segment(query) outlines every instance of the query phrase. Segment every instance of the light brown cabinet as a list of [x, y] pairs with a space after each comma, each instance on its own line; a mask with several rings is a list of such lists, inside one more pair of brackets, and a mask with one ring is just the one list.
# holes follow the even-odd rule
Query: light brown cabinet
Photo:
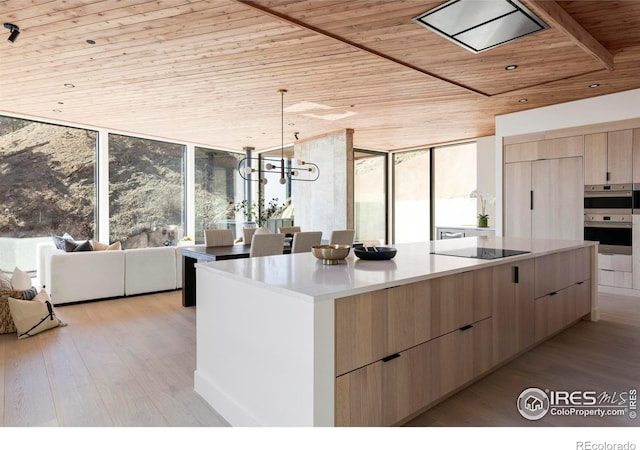
[[590, 299], [591, 280], [585, 280], [568, 287], [536, 299], [534, 304], [535, 306], [535, 342], [538, 342], [559, 331], [590, 312], [591, 298]]
[[589, 313], [591, 306], [591, 288], [590, 284], [592, 247], [530, 258], [373, 292], [335, 299], [335, 426], [384, 426], [395, 425], [453, 392], [507, 359], [514, 356]]
[[380, 290], [343, 298], [336, 300], [335, 307], [336, 348], [341, 349], [336, 354], [336, 374], [339, 375], [381, 359], [387, 355], [386, 338], [386, 330], [387, 290]]
[[629, 129], [585, 135], [584, 139], [584, 161], [585, 185], [628, 184], [632, 183], [632, 165], [633, 131]]
[[540, 160], [545, 159], [553, 159], [571, 157], [579, 157], [583, 156], [584, 139], [582, 135], [574, 136], [511, 144], [505, 145], [505, 150], [504, 159], [505, 163]]
[[534, 294], [536, 298], [534, 302], [535, 330], [535, 341], [538, 342], [555, 333], [582, 317], [589, 314], [591, 306], [591, 267], [593, 255], [590, 248], [582, 248], [574, 250], [542, 256], [535, 258], [535, 281]]
[[573, 250], [541, 256], [535, 258], [535, 297], [538, 298], [562, 289], [578, 282], [591, 278], [592, 248], [582, 248]]
[[336, 329], [336, 348], [341, 349], [336, 354], [336, 375], [340, 375], [379, 360], [387, 356], [401, 351], [490, 316], [492, 308], [492, 270], [487, 268], [462, 273], [363, 294], [337, 299], [335, 305]]
[[533, 287], [534, 283], [534, 259], [528, 259], [511, 264], [507, 264], [494, 267], [494, 296], [492, 317], [494, 325], [493, 330], [493, 363], [497, 364], [520, 352], [534, 343], [534, 299]]
[[505, 236], [513, 237], [559, 239], [582, 239], [584, 223], [583, 199], [584, 195], [583, 176], [583, 165], [581, 156], [555, 159], [511, 163], [504, 166], [504, 206]]
[[493, 282], [493, 275], [491, 269], [482, 269], [430, 280], [431, 304], [431, 337], [439, 336], [490, 316]]
[[431, 372], [432, 368], [431, 341], [430, 341], [340, 376], [336, 378], [336, 426], [387, 426], [392, 425], [427, 405], [431, 400]]
[[335, 426], [352, 426], [356, 427], [371, 426], [381, 426], [383, 422], [382, 377], [383, 363], [380, 361], [336, 378], [335, 389]]
[[632, 147], [633, 171], [633, 183], [640, 183], [640, 127], [633, 130], [632, 140], [633, 138]]
[[488, 318], [466, 326], [431, 341], [432, 349], [431, 396], [435, 400], [453, 391], [489, 369], [492, 365], [492, 318]]

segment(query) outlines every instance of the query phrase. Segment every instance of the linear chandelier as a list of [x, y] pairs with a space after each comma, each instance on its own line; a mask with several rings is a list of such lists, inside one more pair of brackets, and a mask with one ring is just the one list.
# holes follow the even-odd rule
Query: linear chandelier
[[[277, 158], [266, 158], [246, 157], [239, 161], [238, 166], [238, 171], [243, 180], [250, 181], [256, 181], [266, 185], [267, 179], [261, 176], [264, 173], [280, 173], [279, 184], [285, 184], [288, 179], [292, 181], [316, 181], [319, 177], [319, 169], [316, 164], [300, 160], [293, 159], [289, 165], [285, 165], [284, 150], [284, 94], [288, 91], [285, 89], [279, 89], [278, 91], [281, 95], [281, 156], [279, 161]], [[262, 169], [258, 169], [261, 160], [265, 163]], [[255, 173], [259, 174], [257, 178], [251, 175]]]

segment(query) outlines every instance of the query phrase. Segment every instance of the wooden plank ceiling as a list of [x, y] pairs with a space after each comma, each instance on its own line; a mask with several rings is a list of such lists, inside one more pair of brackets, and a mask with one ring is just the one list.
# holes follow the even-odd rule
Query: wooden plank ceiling
[[[83, 1], [9, 0], [0, 2], [0, 20], [18, 25], [22, 33], [13, 45], [1, 35], [2, 81], [0, 85], [0, 113], [22, 115], [237, 150], [250, 145], [259, 150], [277, 147], [281, 144], [281, 99], [277, 89], [285, 88], [284, 143], [292, 142], [296, 131], [302, 139], [353, 127], [355, 145], [365, 149], [396, 150], [493, 135], [495, 115], [631, 89], [640, 88], [640, 1], [521, 1], [550, 25], [550, 29], [475, 55], [412, 22], [412, 18], [444, 2], [438, 1], [225, 0], [205, 1], [171, 0]], [[514, 72], [503, 69], [512, 63], [519, 66]]]

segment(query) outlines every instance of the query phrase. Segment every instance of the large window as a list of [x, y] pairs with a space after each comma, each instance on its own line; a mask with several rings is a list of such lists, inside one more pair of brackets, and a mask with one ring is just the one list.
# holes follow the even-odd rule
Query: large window
[[430, 149], [397, 153], [393, 155], [394, 173], [394, 243], [430, 241]]
[[183, 236], [185, 223], [184, 204], [184, 145], [118, 135], [109, 135], [109, 178], [110, 242], [120, 241], [124, 248], [155, 247], [166, 245], [174, 245]]
[[435, 226], [474, 226], [478, 223], [476, 217], [477, 211], [477, 199], [470, 196], [477, 186], [477, 151], [476, 142], [434, 148], [434, 178]]
[[239, 175], [237, 170], [238, 162], [243, 156], [242, 154], [196, 147], [195, 154], [195, 244], [204, 243], [204, 229], [232, 229], [237, 235], [235, 216], [230, 206], [243, 200], [244, 196], [243, 180]]
[[17, 266], [26, 271], [36, 270], [35, 246], [39, 241], [50, 241], [50, 235], [68, 233], [78, 240], [94, 238], [96, 194], [95, 186], [96, 132], [87, 130], [0, 116], [0, 270], [11, 271]]
[[387, 153], [381, 153], [358, 150], [354, 150], [355, 204], [355, 225], [356, 233], [355, 240], [360, 241], [377, 241], [382, 244], [387, 243]]

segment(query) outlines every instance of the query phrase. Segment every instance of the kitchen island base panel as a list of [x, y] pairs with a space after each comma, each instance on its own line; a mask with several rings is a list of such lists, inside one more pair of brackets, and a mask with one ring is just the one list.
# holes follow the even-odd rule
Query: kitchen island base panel
[[[441, 401], [577, 321], [580, 316], [597, 319], [595, 243], [580, 241], [493, 239], [476, 243], [491, 247], [529, 250], [528, 254], [490, 261], [434, 255], [433, 250], [455, 248], [473, 242], [465, 239], [399, 246], [397, 261], [375, 269], [354, 258], [327, 270], [308, 254], [255, 258], [241, 261], [198, 264], [197, 295], [204, 301], [197, 306], [197, 350], [196, 391], [233, 426], [377, 426], [401, 424]], [[554, 262], [560, 272], [577, 275], [547, 283], [538, 281], [538, 311], [532, 311], [535, 260], [541, 268]], [[498, 343], [512, 339], [510, 320], [537, 319], [539, 327], [529, 325], [521, 330], [526, 336], [514, 348], [495, 346], [493, 336], [499, 337]], [[492, 295], [491, 307], [476, 308], [476, 297], [485, 291]], [[439, 303], [447, 299], [459, 306], [443, 315]], [[527, 308], [521, 311], [511, 303], [525, 300], [519, 290], [528, 291]], [[354, 338], [354, 346], [338, 337]], [[460, 285], [460, 292], [442, 287]], [[506, 285], [523, 283], [522, 290]], [[497, 293], [502, 298], [500, 306], [494, 299]], [[438, 316], [438, 326], [428, 319]]]
[[197, 359], [194, 388], [205, 400], [233, 426], [334, 426], [334, 391], [335, 377], [333, 339], [334, 301], [314, 302], [301, 301], [300, 296], [292, 296], [269, 290], [208, 271], [199, 270], [197, 266], [197, 297], [203, 301], [198, 302], [196, 319]]

